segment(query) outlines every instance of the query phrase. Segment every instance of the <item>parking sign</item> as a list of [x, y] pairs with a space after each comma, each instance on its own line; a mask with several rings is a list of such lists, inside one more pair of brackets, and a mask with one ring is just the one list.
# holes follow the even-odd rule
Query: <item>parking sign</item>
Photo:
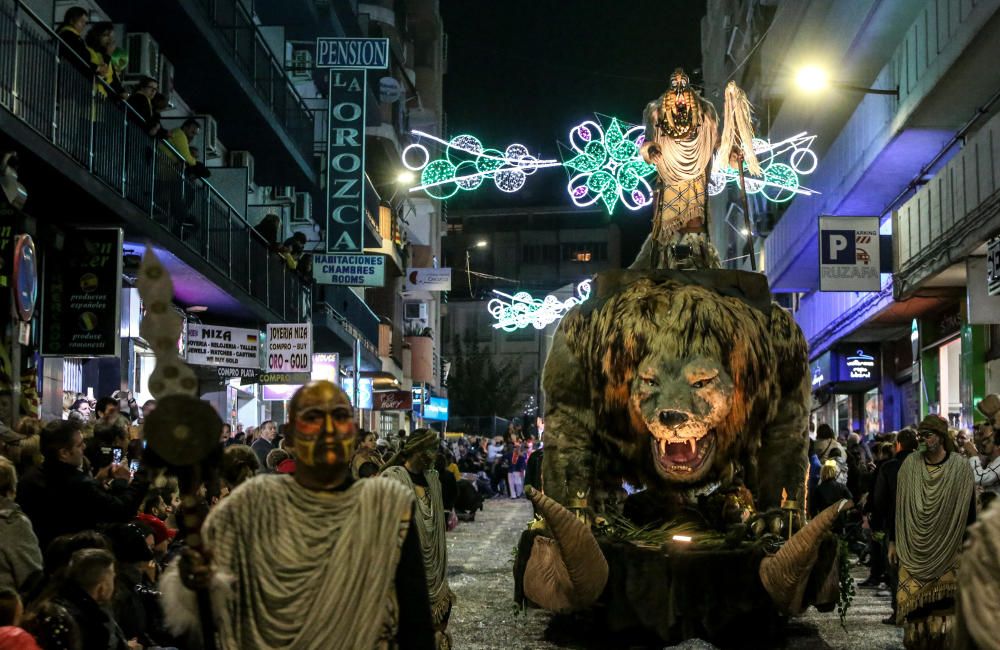
[[856, 217], [820, 216], [819, 221], [819, 270], [821, 291], [881, 291], [879, 243], [879, 217]]

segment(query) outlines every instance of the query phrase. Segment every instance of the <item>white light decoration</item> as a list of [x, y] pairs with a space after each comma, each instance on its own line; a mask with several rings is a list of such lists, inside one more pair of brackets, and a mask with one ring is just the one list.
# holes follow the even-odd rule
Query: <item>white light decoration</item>
[[[569, 130], [569, 145], [560, 145], [566, 155], [562, 161], [534, 157], [526, 145], [518, 143], [509, 144], [504, 151], [485, 147], [478, 138], [468, 134], [458, 135], [447, 141], [422, 131], [411, 131], [415, 138], [435, 143], [445, 150], [443, 157], [433, 159], [427, 147], [419, 141], [409, 145], [402, 151], [402, 163], [408, 169], [420, 173], [419, 181], [409, 192], [422, 191], [433, 198], [445, 200], [462, 191], [474, 191], [483, 186], [483, 181], [489, 179], [499, 191], [514, 194], [525, 185], [528, 176], [543, 168], [563, 167], [571, 174], [565, 189], [576, 207], [588, 207], [601, 202], [610, 214], [620, 202], [629, 210], [637, 211], [651, 204], [655, 196], [655, 168], [642, 160], [639, 152], [644, 139], [644, 129], [613, 117], [599, 116], [593, 120], [586, 120]], [[814, 195], [818, 192], [802, 185], [799, 178], [815, 171], [819, 159], [811, 147], [816, 137], [804, 132], [777, 142], [754, 138], [753, 147], [764, 172], [761, 178], [744, 174], [747, 194], [759, 194], [774, 203], [787, 202], [797, 195]], [[707, 188], [708, 195], [715, 196], [724, 191], [729, 183], [739, 184], [739, 172], [717, 154]]]
[[427, 148], [418, 142], [410, 145], [403, 150], [403, 164], [409, 169], [422, 172], [419, 184], [411, 188], [410, 192], [423, 191], [434, 198], [445, 199], [455, 195], [459, 191], [472, 191], [478, 189], [485, 179], [491, 179], [498, 190], [512, 194], [524, 186], [527, 176], [541, 168], [562, 166], [558, 160], [541, 160], [531, 154], [526, 145], [514, 143], [508, 146], [504, 152], [494, 149], [486, 149], [478, 138], [468, 134], [458, 135], [447, 141], [421, 131], [411, 131], [412, 135], [420, 139], [426, 139], [441, 145], [445, 152], [444, 157], [432, 160]]
[[[430, 154], [427, 148], [420, 144], [415, 143], [407, 146], [403, 151], [401, 155], [403, 166], [412, 171], [418, 171], [424, 168], [430, 160]], [[411, 159], [412, 151], [423, 157], [420, 162], [413, 162]]]
[[[754, 151], [764, 171], [764, 178], [745, 176], [747, 194], [760, 193], [771, 202], [779, 203], [786, 202], [798, 194], [808, 196], [820, 193], [800, 184], [799, 177], [811, 174], [818, 166], [818, 157], [811, 148], [816, 136], [803, 132], [775, 143], [765, 140], [755, 138], [753, 142]], [[716, 155], [708, 188], [709, 195], [717, 195], [723, 191], [728, 183], [739, 184], [739, 174], [738, 170], [721, 163], [719, 155]], [[788, 162], [775, 162], [786, 155]]]
[[487, 306], [488, 311], [496, 320], [492, 327], [507, 332], [512, 332], [530, 325], [540, 330], [561, 319], [569, 309], [587, 300], [591, 293], [591, 280], [585, 280], [576, 286], [575, 295], [563, 300], [551, 294], [542, 299], [536, 299], [526, 292], [519, 292], [512, 295], [495, 290], [492, 292], [499, 297], [491, 299]]

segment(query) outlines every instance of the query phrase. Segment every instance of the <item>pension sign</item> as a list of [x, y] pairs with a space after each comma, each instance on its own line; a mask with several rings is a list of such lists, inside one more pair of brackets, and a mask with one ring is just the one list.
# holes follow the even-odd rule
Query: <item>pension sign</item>
[[384, 286], [385, 257], [381, 255], [367, 254], [326, 254], [316, 253], [313, 259], [313, 272], [316, 283], [323, 284], [374, 287], [380, 287]]
[[389, 67], [389, 38], [326, 37], [316, 39], [315, 65], [319, 68], [385, 69]]
[[336, 38], [317, 38], [315, 55], [316, 67], [328, 69], [327, 112], [326, 189], [326, 253], [361, 253], [364, 249], [364, 233], [366, 220], [365, 197], [365, 138], [367, 98], [367, 70], [389, 68], [389, 46], [387, 38]]

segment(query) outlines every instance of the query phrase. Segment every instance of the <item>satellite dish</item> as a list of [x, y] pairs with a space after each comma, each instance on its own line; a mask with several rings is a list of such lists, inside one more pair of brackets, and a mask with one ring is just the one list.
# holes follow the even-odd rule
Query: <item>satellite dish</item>
[[399, 100], [402, 95], [402, 87], [399, 81], [392, 77], [384, 77], [379, 80], [379, 98], [382, 103], [393, 103]]

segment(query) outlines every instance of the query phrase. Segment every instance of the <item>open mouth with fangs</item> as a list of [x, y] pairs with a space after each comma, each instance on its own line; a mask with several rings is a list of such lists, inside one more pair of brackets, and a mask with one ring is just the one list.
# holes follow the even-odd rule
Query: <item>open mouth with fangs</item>
[[698, 438], [693, 437], [663, 438], [651, 437], [651, 443], [652, 451], [658, 470], [662, 474], [674, 478], [695, 477], [705, 467], [714, 449], [715, 435], [714, 430]]

